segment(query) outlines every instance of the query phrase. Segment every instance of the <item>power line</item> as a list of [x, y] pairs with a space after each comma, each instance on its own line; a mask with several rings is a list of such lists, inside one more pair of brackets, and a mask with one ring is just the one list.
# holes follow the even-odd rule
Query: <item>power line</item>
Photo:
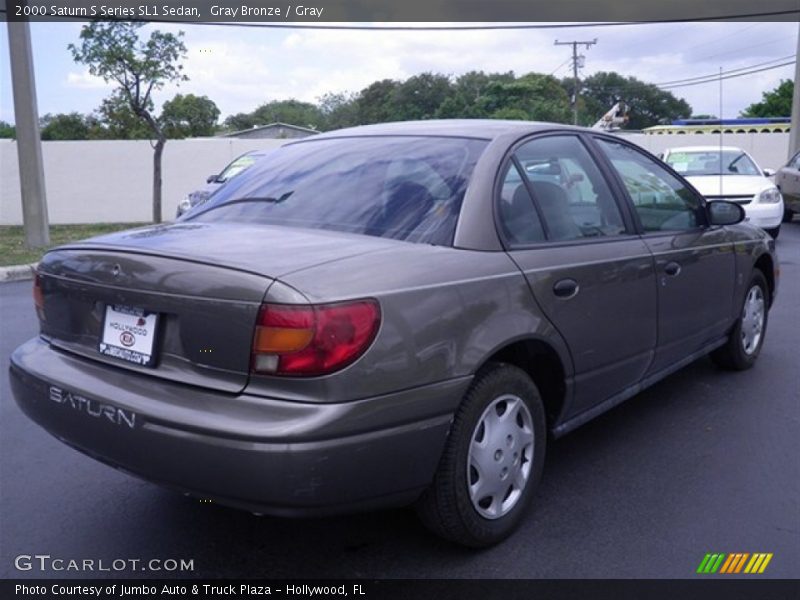
[[[719, 15], [702, 17], [666, 19], [647, 21], [557, 23], [539, 24], [505, 24], [446, 26], [416, 26], [394, 25], [383, 26], [365, 25], [311, 25], [299, 23], [257, 23], [192, 21], [151, 18], [145, 19], [103, 19], [107, 21], [133, 21], [163, 24], [280, 29], [288, 29], [362, 31], [464, 31], [487, 30], [523, 30], [578, 29], [582, 28], [628, 26], [719, 21], [732, 21], [757, 18], [788, 16], [800, 14], [800, 9], [767, 12]], [[46, 20], [54, 22], [67, 21], [87, 21], [85, 17], [61, 17]], [[0, 9], [0, 13], [6, 13], [7, 9]]]
[[695, 49], [704, 47], [718, 43], [723, 40], [727, 39], [745, 31], [762, 25], [765, 23], [756, 23], [736, 30], [730, 33], [715, 39], [685, 48], [681, 48], [681, 53], [685, 53]]
[[[733, 69], [723, 72], [723, 75], [743, 71], [781, 61], [785, 61], [794, 58], [794, 54], [774, 59], [764, 62]], [[685, 83], [711, 77], [715, 79], [719, 77], [719, 73], [693, 77], [655, 83], [652, 85], [660, 86]]]
[[695, 60], [705, 60], [722, 56], [724, 56], [750, 49], [774, 44], [783, 42], [789, 39], [795, 39], [796, 36], [787, 36], [765, 42], [750, 45], [737, 48], [731, 51], [720, 52], [715, 54], [699, 57]]
[[563, 62], [550, 73], [551, 77], [553, 75], [562, 68], [569, 63], [571, 59], [569, 58]]
[[690, 83], [684, 83], [675, 85], [663, 86], [659, 86], [660, 89], [667, 90], [682, 87], [686, 87], [715, 82], [721, 79], [731, 79], [751, 75], [757, 73], [776, 69], [795, 64], [796, 60], [792, 60], [777, 65], [756, 69], [742, 73], [724, 76], [721, 77], [718, 75], [702, 81], [698, 81]]

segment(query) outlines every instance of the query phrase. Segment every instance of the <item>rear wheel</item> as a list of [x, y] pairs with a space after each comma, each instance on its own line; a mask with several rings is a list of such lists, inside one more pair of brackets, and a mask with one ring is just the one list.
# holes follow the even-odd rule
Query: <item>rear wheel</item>
[[418, 513], [427, 527], [444, 538], [471, 547], [483, 547], [498, 543], [512, 533], [522, 518], [540, 479], [543, 466], [546, 441], [545, 415], [540, 395], [534, 383], [526, 373], [515, 366], [504, 364], [491, 364], [477, 375], [455, 415], [450, 434], [434, 480], [417, 505]]
[[720, 367], [733, 370], [744, 370], [750, 368], [755, 362], [760, 352], [766, 331], [768, 316], [768, 288], [766, 280], [761, 271], [755, 269], [747, 290], [740, 316], [726, 344], [713, 352], [710, 357]]

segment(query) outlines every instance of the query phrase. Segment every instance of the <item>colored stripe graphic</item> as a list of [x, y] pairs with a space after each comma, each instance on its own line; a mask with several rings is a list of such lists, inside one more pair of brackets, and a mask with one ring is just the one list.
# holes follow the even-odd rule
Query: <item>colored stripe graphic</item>
[[743, 572], [746, 574], [760, 574], [764, 572], [767, 566], [773, 557], [773, 553], [733, 553], [729, 554], [721, 553], [706, 553], [696, 571], [699, 574], [738, 574]]
[[716, 573], [726, 556], [724, 553], [714, 553], [712, 554], [706, 554], [697, 570], [697, 573]]

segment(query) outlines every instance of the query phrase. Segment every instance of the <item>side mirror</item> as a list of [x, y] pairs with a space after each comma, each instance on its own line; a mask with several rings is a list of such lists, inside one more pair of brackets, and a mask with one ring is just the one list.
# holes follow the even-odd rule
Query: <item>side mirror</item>
[[216, 182], [219, 176], [219, 174], [211, 174], [213, 175], [209, 175], [206, 180], [207, 183], [212, 183]]
[[745, 217], [745, 210], [739, 205], [732, 202], [719, 200], [709, 202], [707, 206], [709, 221], [712, 226], [720, 226], [733, 225], [744, 221]]
[[765, 168], [764, 170], [763, 168], [763, 172], [766, 177], [771, 177], [775, 175], [777, 170], [769, 168]]

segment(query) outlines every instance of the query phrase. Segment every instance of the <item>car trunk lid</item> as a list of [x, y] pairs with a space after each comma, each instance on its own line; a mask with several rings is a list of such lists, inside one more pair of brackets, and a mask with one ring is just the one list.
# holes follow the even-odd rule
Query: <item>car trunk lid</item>
[[[200, 225], [174, 224], [117, 233], [62, 247], [47, 253], [38, 267], [43, 303], [42, 335], [58, 348], [121, 368], [160, 378], [236, 393], [244, 388], [248, 382], [253, 331], [258, 310], [271, 283], [282, 274], [380, 247], [381, 243], [361, 240], [365, 237], [263, 226]], [[118, 349], [127, 344], [106, 326], [108, 307], [156, 314], [152, 365], [144, 366], [119, 357]], [[100, 352], [100, 344], [109, 341], [117, 356], [109, 356]], [[343, 243], [343, 238], [356, 238], [352, 244]]]

